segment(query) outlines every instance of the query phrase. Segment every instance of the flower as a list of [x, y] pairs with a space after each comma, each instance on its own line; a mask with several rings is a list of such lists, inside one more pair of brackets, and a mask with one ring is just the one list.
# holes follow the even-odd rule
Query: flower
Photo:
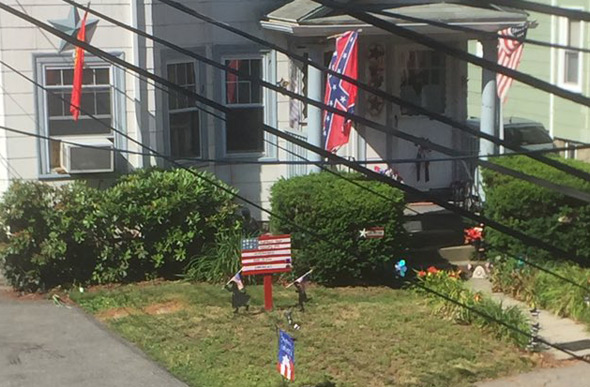
[[474, 300], [475, 302], [479, 302], [481, 299], [481, 294], [479, 293], [475, 293], [474, 296]]
[[432, 266], [430, 266], [427, 270], [428, 273], [431, 274], [435, 274], [439, 272], [439, 271], [436, 267]]
[[421, 270], [417, 273], [418, 277], [422, 277], [426, 276], [427, 273], [425, 271]]

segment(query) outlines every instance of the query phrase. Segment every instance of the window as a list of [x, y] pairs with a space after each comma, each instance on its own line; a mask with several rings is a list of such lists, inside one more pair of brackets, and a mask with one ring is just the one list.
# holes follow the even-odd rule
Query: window
[[[110, 71], [110, 67], [89, 67], [83, 70], [83, 83], [80, 107], [81, 111], [78, 121], [74, 121], [70, 112], [70, 105], [73, 77], [73, 67], [52, 67], [46, 66], [44, 70], [44, 84], [51, 92], [45, 92], [45, 110], [47, 114], [47, 134], [58, 139], [51, 140], [49, 144], [49, 171], [55, 171], [61, 168], [61, 139], [93, 135], [111, 139], [112, 135], [110, 127], [113, 123], [112, 104], [112, 91]], [[88, 113], [98, 118], [100, 122], [91, 118]]]
[[[169, 116], [169, 128], [171, 156], [175, 159], [194, 157], [201, 157], [200, 119], [198, 110], [196, 108], [195, 101], [185, 95], [180, 93], [170, 92], [168, 100]], [[176, 63], [167, 65], [167, 72], [168, 80], [196, 93], [195, 67], [193, 62], [187, 63]]]
[[[437, 113], [444, 113], [446, 105], [446, 76], [445, 55], [434, 51], [420, 50], [411, 50], [400, 56], [400, 67], [402, 71], [400, 87], [400, 97], [403, 99]], [[405, 115], [415, 115], [417, 113], [407, 108], [401, 107], [401, 113]]]
[[[226, 115], [226, 153], [239, 153], [264, 152], [264, 133], [262, 127], [264, 122], [263, 91], [260, 85], [253, 84], [250, 80], [242, 78], [226, 71], [225, 80], [225, 103], [231, 109]], [[225, 65], [256, 78], [263, 79], [262, 58], [254, 59], [231, 59], [225, 60]]]
[[[561, 83], [565, 86], [576, 88], [580, 88], [582, 83], [581, 76], [582, 78], [582, 57], [580, 51], [570, 50], [563, 50], [562, 59]], [[561, 30], [562, 37], [561, 42], [565, 45], [576, 47], [583, 47], [583, 25], [581, 21], [569, 19], [563, 19]]]

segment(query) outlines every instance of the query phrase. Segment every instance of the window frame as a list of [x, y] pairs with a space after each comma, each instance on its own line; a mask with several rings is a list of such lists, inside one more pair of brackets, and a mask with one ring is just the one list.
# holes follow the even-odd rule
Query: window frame
[[[167, 153], [174, 161], [180, 162], [201, 161], [204, 157], [203, 113], [199, 107], [199, 102], [195, 100], [194, 102], [194, 106], [180, 109], [170, 109], [170, 97], [169, 93], [174, 93], [177, 94], [175, 91], [169, 90], [169, 92], [164, 94], [165, 99], [164, 104], [166, 107], [166, 124], [167, 139], [166, 143]], [[198, 112], [199, 140], [199, 156], [183, 157], [174, 157], [172, 154], [172, 129], [170, 123], [171, 115], [177, 113], [186, 113], [189, 112]], [[168, 66], [171, 65], [185, 64], [192, 63], [193, 67], [195, 87], [195, 92], [198, 93], [201, 86], [200, 71], [199, 64], [195, 59], [181, 58], [176, 58], [172, 59], [166, 59], [164, 63], [165, 78], [168, 79]]]
[[[95, 56], [87, 54], [85, 58], [85, 68], [108, 68], [111, 94], [110, 102], [111, 106], [111, 126], [121, 132], [126, 133], [125, 116], [126, 111], [124, 93], [120, 92], [125, 89], [125, 81], [122, 70], [107, 62]], [[45, 54], [33, 55], [34, 67], [34, 79], [45, 87], [51, 90], [52, 86], [46, 85], [46, 70], [55, 69], [73, 69], [74, 65], [71, 55]], [[55, 169], [51, 169], [51, 143], [49, 139], [38, 138], [37, 143], [38, 167], [38, 179], [66, 179], [74, 177], [67, 173], [57, 173]], [[37, 133], [43, 136], [49, 137], [49, 130], [48, 91], [38, 87], [34, 90], [35, 100], [35, 107], [37, 122]], [[127, 143], [121, 134], [110, 129], [110, 133], [96, 134], [80, 134], [51, 136], [56, 138], [75, 142], [103, 140], [107, 140], [113, 143], [112, 147], [123, 151], [127, 150]], [[120, 170], [120, 155], [114, 149], [114, 172], [106, 173], [110, 175]], [[118, 57], [123, 57], [123, 52], [111, 53]]]
[[[584, 57], [580, 51], [576, 51], [564, 49], [558, 49], [558, 83], [560, 87], [575, 92], [582, 92], [583, 80]], [[579, 34], [578, 38], [583, 48], [585, 28], [585, 23], [581, 20], [574, 20], [564, 17], [559, 17], [559, 43], [563, 45], [570, 45], [569, 42], [571, 40], [569, 35], [570, 31], [570, 25], [572, 21], [580, 23]], [[577, 74], [577, 82], [575, 83], [566, 81], [566, 59], [568, 53], [575, 53], [577, 56], [578, 65]], [[568, 9], [577, 10], [583, 10], [583, 8], [575, 7], [567, 7]]]
[[[219, 148], [223, 157], [229, 159], [242, 158], [264, 160], [273, 160], [277, 158], [276, 141], [276, 136], [272, 136], [263, 130], [263, 151], [251, 151], [229, 152], [227, 149], [227, 131], [226, 122], [221, 122], [222, 134], [222, 140]], [[270, 90], [261, 85], [261, 102], [252, 104], [227, 104], [226, 74], [226, 70], [221, 70], [220, 73], [221, 92], [220, 99], [223, 105], [227, 107], [246, 108], [250, 107], [254, 108], [261, 107], [263, 114], [263, 123], [272, 126], [276, 119], [276, 100]], [[267, 51], [249, 51], [229, 53], [233, 50], [225, 50], [220, 56], [220, 60], [222, 64], [229, 60], [252, 60], [257, 59], [261, 61], [261, 73], [262, 79], [270, 83], [276, 78], [276, 53]]]

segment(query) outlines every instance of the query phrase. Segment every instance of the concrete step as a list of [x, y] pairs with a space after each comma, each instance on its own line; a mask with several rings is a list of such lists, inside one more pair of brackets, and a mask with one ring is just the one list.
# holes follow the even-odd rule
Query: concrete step
[[459, 263], [467, 262], [468, 263], [475, 259], [475, 248], [471, 245], [458, 245], [456, 246], [444, 247], [439, 249], [439, 253], [442, 258], [458, 266], [459, 266]]
[[450, 229], [436, 229], [410, 233], [409, 246], [411, 247], [420, 248], [424, 247], [437, 248], [460, 245], [464, 240], [463, 232], [461, 231]]

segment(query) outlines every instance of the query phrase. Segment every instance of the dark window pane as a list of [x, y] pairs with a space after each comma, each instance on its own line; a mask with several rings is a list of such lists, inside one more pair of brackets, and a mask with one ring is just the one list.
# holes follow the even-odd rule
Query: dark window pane
[[100, 119], [99, 122], [87, 117], [80, 115], [79, 121], [75, 121], [69, 116], [63, 119], [53, 119], [49, 120], [49, 136], [75, 135], [106, 134], [111, 134], [110, 126], [112, 125], [112, 119], [111, 117]]
[[262, 123], [263, 124], [263, 107], [257, 107], [255, 108], [235, 108], [226, 114], [226, 140], [227, 152], [231, 153], [250, 152], [260, 152], [264, 151]]
[[53, 94], [51, 93], [47, 93], [48, 109], [49, 118], [50, 117], [63, 116], [64, 114], [63, 106], [64, 104], [60, 98], [62, 94], [58, 92]]
[[195, 84], [194, 64], [192, 63], [187, 63], [186, 70], [187, 84]]
[[110, 91], [97, 91], [96, 96], [96, 102], [97, 114], [111, 114], [111, 108]]
[[109, 69], [97, 69], [95, 70], [96, 84], [105, 85], [110, 85]]
[[184, 65], [183, 64], [179, 64], [177, 65], [176, 66], [176, 75], [177, 79], [176, 83], [180, 85], [186, 85], [187, 81], [186, 70]]
[[250, 86], [249, 82], [240, 82], [238, 85], [238, 98], [237, 102], [241, 104], [245, 104], [250, 103]]
[[46, 70], [46, 79], [45, 81], [47, 86], [61, 85], [61, 70]]
[[174, 113], [170, 114], [170, 137], [171, 153], [173, 158], [194, 157], [200, 157], [200, 137], [199, 114], [195, 111], [189, 111], [191, 112]]
[[176, 66], [174, 65], [168, 65], [168, 80], [173, 83], [177, 83], [176, 70]]
[[73, 83], [73, 69], [65, 69], [67, 70], [62, 70], [63, 81], [63, 85], [72, 85]]
[[95, 95], [93, 91], [88, 92], [88, 91], [84, 92], [84, 90], [82, 93], [80, 106], [81, 110], [80, 114], [85, 115], [92, 114], [92, 115], [96, 114], [95, 105]]
[[83, 79], [82, 81], [84, 85], [90, 85], [94, 84], [94, 70], [92, 69], [90, 69], [86, 68], [88, 69], [83, 69]]
[[261, 64], [261, 60], [260, 59], [250, 60], [250, 75], [257, 78], [262, 78]]

